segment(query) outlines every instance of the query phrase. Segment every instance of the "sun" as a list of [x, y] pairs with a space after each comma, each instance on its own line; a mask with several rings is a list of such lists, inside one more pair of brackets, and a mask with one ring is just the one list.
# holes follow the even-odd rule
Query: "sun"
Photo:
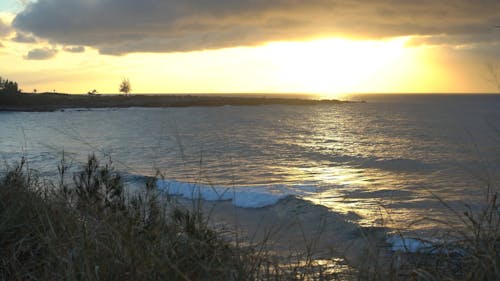
[[293, 91], [322, 94], [327, 97], [334, 97], [346, 93], [362, 91], [364, 85], [373, 83], [372, 79], [385, 79], [379, 75], [387, 68], [397, 68], [404, 64], [406, 50], [404, 45], [408, 38], [397, 38], [386, 41], [359, 41], [343, 39], [326, 39], [303, 42], [277, 42], [266, 45], [263, 49], [276, 66], [276, 78], [283, 87], [283, 91]]

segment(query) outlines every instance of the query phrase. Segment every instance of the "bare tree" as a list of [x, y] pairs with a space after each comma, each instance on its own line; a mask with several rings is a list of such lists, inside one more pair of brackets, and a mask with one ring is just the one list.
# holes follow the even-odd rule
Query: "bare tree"
[[124, 94], [127, 95], [131, 92], [131, 87], [130, 82], [128, 78], [123, 78], [122, 81], [119, 86], [119, 91]]

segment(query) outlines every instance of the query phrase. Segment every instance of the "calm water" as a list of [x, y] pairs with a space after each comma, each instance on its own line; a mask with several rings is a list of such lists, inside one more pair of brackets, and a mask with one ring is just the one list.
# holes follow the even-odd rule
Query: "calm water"
[[[44, 113], [0, 112], [0, 156], [9, 164], [26, 154], [31, 168], [38, 169], [43, 176], [52, 176], [63, 152], [75, 167], [91, 152], [101, 155], [111, 156], [117, 169], [132, 175], [152, 175], [159, 169], [167, 180], [177, 183], [192, 182], [207, 186], [239, 188], [271, 196], [292, 194], [326, 206], [337, 212], [355, 212], [361, 217], [359, 224], [374, 224], [380, 219], [380, 212], [387, 214], [397, 226], [423, 216], [447, 216], [445, 209], [433, 197], [432, 193], [439, 195], [452, 205], [459, 207], [466, 202], [480, 202], [487, 182], [498, 178], [500, 159], [500, 96], [355, 96], [369, 102], [337, 105], [305, 106], [263, 106], [255, 107], [239, 106], [148, 109], [142, 108], [83, 110], [71, 110]], [[261, 205], [252, 205], [253, 196], [247, 196], [241, 206], [256, 207]], [[434, 227], [429, 222], [415, 227], [422, 228]]]

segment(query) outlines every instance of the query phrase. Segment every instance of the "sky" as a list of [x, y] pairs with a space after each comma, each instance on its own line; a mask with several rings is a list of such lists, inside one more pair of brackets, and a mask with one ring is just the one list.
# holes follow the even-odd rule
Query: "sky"
[[348, 93], [469, 93], [500, 92], [497, 86], [500, 79], [500, 27], [500, 0], [423, 0], [419, 1], [405, 0], [238, 0], [0, 0], [0, 76], [17, 81], [24, 91], [82, 93], [95, 89], [101, 93], [116, 93], [123, 77], [130, 80], [133, 93], [317, 93], [329, 98]]

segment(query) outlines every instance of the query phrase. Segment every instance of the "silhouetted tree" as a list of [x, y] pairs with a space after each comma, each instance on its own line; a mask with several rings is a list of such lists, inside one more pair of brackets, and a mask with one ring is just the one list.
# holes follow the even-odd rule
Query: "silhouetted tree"
[[20, 88], [19, 90], [17, 82], [11, 81], [10, 81], [7, 79], [4, 80], [1, 76], [0, 79], [0, 94], [17, 94], [21, 93]]
[[128, 78], [123, 78], [122, 81], [119, 86], [119, 90], [120, 92], [125, 94], [126, 95], [131, 92], [131, 87], [130, 82]]

